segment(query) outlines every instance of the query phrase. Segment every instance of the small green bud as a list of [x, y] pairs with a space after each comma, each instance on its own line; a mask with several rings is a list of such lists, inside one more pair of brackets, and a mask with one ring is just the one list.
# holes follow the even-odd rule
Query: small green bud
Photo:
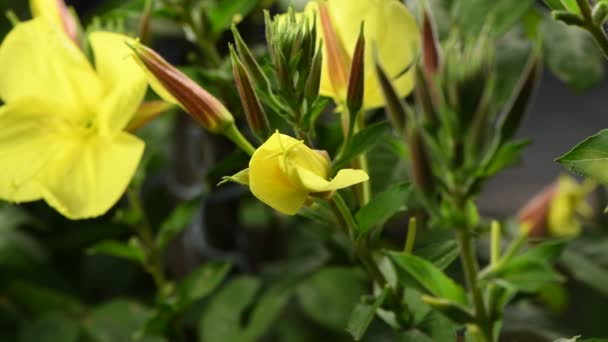
[[593, 8], [592, 13], [593, 20], [595, 24], [599, 25], [603, 25], [608, 19], [608, 1], [599, 1]]
[[318, 98], [319, 94], [322, 67], [323, 55], [322, 50], [323, 52], [322, 42], [317, 50], [312, 63], [306, 84], [305, 93], [305, 97], [309, 105], [311, 104]]

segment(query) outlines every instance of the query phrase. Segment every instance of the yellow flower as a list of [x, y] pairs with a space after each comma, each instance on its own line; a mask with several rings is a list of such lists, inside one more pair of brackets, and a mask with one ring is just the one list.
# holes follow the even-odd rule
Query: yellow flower
[[[346, 99], [347, 76], [343, 73], [347, 73], [351, 65], [339, 65], [346, 59], [349, 64], [352, 58], [360, 30], [360, 25], [364, 21], [364, 35], [367, 42], [365, 54], [364, 108], [369, 109], [384, 106], [385, 102], [374, 67], [373, 48], [377, 49], [378, 58], [387, 74], [393, 78], [394, 85], [399, 95], [405, 97], [412, 91], [414, 84], [414, 75], [412, 71], [405, 72], [415, 59], [420, 42], [420, 34], [414, 17], [399, 0], [329, 0], [325, 3], [332, 27], [327, 27], [328, 22], [318, 15], [316, 23], [320, 26], [317, 32], [323, 39], [324, 53], [320, 93], [325, 96], [332, 97], [341, 105]], [[312, 0], [307, 6], [305, 13], [310, 14], [315, 12], [319, 14], [319, 4]], [[334, 31], [335, 37], [326, 34]]]
[[568, 236], [577, 236], [580, 232], [582, 228], [581, 221], [578, 217], [588, 218], [593, 214], [593, 210], [586, 201], [587, 196], [594, 186], [593, 184], [589, 183], [580, 184], [571, 177], [563, 176], [557, 180], [557, 189], [555, 195], [550, 204], [547, 220], [548, 229], [551, 236], [567, 237]]
[[292, 215], [296, 214], [303, 205], [309, 194], [333, 191], [366, 181], [369, 177], [366, 172], [361, 170], [347, 169], [340, 170], [334, 178], [330, 180], [330, 160], [325, 152], [312, 150], [303, 143], [289, 136], [276, 132], [262, 145], [254, 152], [249, 164], [249, 176], [248, 180], [251, 191], [255, 197], [275, 209], [285, 214]]
[[141, 103], [147, 88], [145, 77], [141, 69], [130, 56], [131, 52], [125, 44], [127, 37], [109, 32], [93, 32], [89, 38], [95, 57], [96, 71], [81, 51], [59, 28], [45, 17], [45, 15], [19, 24], [7, 35], [0, 47], [0, 99], [5, 103], [0, 108], [0, 161], [0, 198], [14, 202], [24, 202], [42, 199], [66, 217], [73, 219], [87, 218], [104, 214], [122, 195], [137, 167], [145, 145], [136, 137], [123, 130]]
[[30, 8], [34, 18], [42, 16], [60, 28], [74, 41], [76, 41], [78, 34], [78, 30], [76, 22], [67, 8], [63, 0], [30, 0]]

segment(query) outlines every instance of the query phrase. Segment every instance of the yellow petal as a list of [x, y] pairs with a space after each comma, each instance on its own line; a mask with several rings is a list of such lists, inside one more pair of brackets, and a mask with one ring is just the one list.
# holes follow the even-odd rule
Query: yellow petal
[[62, 27], [63, 23], [61, 17], [60, 0], [30, 0], [30, 9], [33, 17], [38, 17], [42, 16], [46, 18], [58, 27]]
[[[23, 98], [33, 98], [42, 96], [56, 102], [60, 102], [70, 109], [67, 113], [54, 112], [55, 115], [62, 115], [67, 119], [73, 121], [82, 121], [86, 114], [80, 109], [87, 108], [96, 108], [101, 95], [101, 88], [99, 80], [93, 69], [83, 54], [69, 38], [42, 16], [35, 19], [18, 24], [6, 37], [0, 46], [0, 99], [7, 103]], [[72, 117], [67, 114], [79, 116]]]
[[112, 141], [96, 136], [69, 139], [62, 142], [61, 150], [37, 177], [41, 185], [44, 197], [48, 204], [65, 216], [71, 219], [80, 219], [94, 217], [104, 214], [119, 200], [129, 183], [140, 161], [145, 144], [135, 136], [125, 133], [120, 133]]
[[107, 133], [112, 135], [122, 131], [138, 109], [144, 97], [147, 87], [146, 77], [142, 69], [132, 57], [132, 51], [126, 43], [134, 44], [134, 40], [126, 36], [108, 32], [93, 32], [88, 36], [95, 55], [95, 67], [103, 86], [104, 99], [98, 110], [98, 118], [103, 134]]
[[305, 202], [308, 192], [292, 184], [283, 172], [280, 165], [280, 155], [276, 154], [282, 152], [278, 134], [276, 132], [268, 141], [258, 148], [251, 158], [249, 165], [249, 182], [250, 190], [256, 198], [280, 212], [290, 215], [294, 215]]
[[32, 98], [13, 102], [0, 108], [0, 161], [0, 198], [13, 202], [22, 202], [40, 199], [42, 195], [35, 181], [35, 177], [39, 172], [57, 152], [58, 146], [54, 131], [57, 123], [51, 116], [47, 115], [48, 108], [59, 109], [61, 104], [46, 103], [39, 99]]
[[311, 193], [323, 192], [336, 190], [348, 187], [368, 180], [369, 178], [366, 172], [362, 170], [346, 169], [340, 170], [334, 179], [330, 181], [326, 180], [303, 168], [296, 168], [299, 181], [303, 187]]
[[[366, 52], [365, 59], [365, 88], [364, 107], [368, 109], [385, 105], [373, 65], [373, 48], [377, 48], [379, 58], [384, 68], [391, 77], [395, 78], [395, 87], [399, 95], [404, 97], [410, 93], [413, 87], [413, 72], [403, 73], [415, 58], [419, 44], [419, 31], [414, 17], [400, 1], [396, 0], [329, 0], [327, 4], [335, 28], [338, 32], [349, 55], [352, 59], [361, 23], [365, 23]], [[320, 93], [326, 96], [335, 97], [331, 84], [327, 64], [324, 63], [322, 74], [321, 88]]]

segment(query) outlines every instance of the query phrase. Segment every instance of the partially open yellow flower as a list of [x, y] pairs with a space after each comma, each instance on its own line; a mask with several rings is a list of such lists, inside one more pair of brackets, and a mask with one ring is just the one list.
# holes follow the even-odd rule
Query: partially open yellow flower
[[130, 38], [109, 32], [93, 32], [89, 37], [95, 56], [95, 70], [82, 52], [57, 25], [43, 15], [32, 20], [18, 24], [6, 37], [0, 47], [0, 98], [5, 103], [0, 108], [0, 199], [15, 202], [24, 202], [42, 199], [66, 217], [76, 219], [98, 216], [105, 213], [122, 195], [136, 169], [144, 149], [144, 142], [123, 130], [140, 105], [147, 89], [144, 73], [130, 56], [131, 52], [124, 42]]
[[302, 142], [291, 137], [276, 132], [267, 141], [256, 150], [249, 163], [249, 184], [251, 191], [258, 199], [277, 210], [288, 215], [295, 215], [311, 193], [318, 193], [332, 191], [369, 180], [367, 173], [361, 170], [347, 169], [340, 170], [334, 178], [330, 180], [330, 160], [325, 152], [312, 150]]
[[[414, 84], [414, 75], [412, 71], [408, 71], [416, 56], [420, 41], [419, 30], [414, 17], [399, 0], [329, 0], [324, 2], [332, 24], [331, 30], [335, 31], [337, 40], [325, 35], [329, 30], [327, 23], [317, 17], [318, 33], [323, 38], [324, 52], [320, 93], [325, 96], [332, 97], [339, 103], [345, 102], [346, 92], [346, 82], [348, 78], [344, 75], [339, 76], [350, 69], [350, 65], [344, 66], [331, 65], [331, 60], [338, 64], [346, 58], [341, 55], [345, 50], [349, 65], [352, 58], [360, 30], [361, 23], [364, 22], [364, 33], [367, 44], [365, 54], [364, 108], [372, 108], [384, 106], [385, 102], [374, 67], [373, 48], [377, 49], [378, 58], [384, 69], [393, 80], [394, 85], [399, 95], [405, 97], [412, 91]], [[309, 15], [314, 12], [320, 14], [317, 1], [312, 1], [308, 4], [305, 12]], [[332, 84], [340, 81], [345, 84]], [[333, 49], [335, 56], [331, 59]]]
[[33, 17], [44, 17], [58, 27], [62, 28], [67, 35], [74, 41], [77, 41], [78, 32], [78, 28], [75, 20], [72, 16], [65, 4], [64, 0], [30, 0], [30, 7]]

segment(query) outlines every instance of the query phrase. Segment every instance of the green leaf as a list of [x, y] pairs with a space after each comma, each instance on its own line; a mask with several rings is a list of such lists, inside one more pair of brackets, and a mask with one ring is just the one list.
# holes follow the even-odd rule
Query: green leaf
[[178, 308], [182, 309], [190, 305], [195, 301], [203, 298], [207, 296], [218, 287], [231, 269], [231, 264], [227, 262], [207, 262], [190, 273], [182, 280], [178, 283], [177, 291], [179, 298]]
[[156, 245], [162, 250], [186, 228], [192, 222], [194, 215], [200, 211], [201, 205], [200, 198], [196, 198], [183, 203], [176, 207], [166, 220], [162, 224], [156, 239]]
[[115, 300], [103, 304], [95, 308], [86, 319], [84, 325], [88, 333], [95, 341], [102, 342], [127, 341], [134, 341], [159, 342], [165, 340], [159, 337], [147, 337], [138, 339], [136, 338], [142, 331], [146, 322], [152, 315], [151, 310], [134, 302], [123, 300]]
[[[409, 277], [413, 279], [423, 288], [435, 297], [448, 299], [459, 304], [466, 305], [467, 299], [464, 289], [457, 284], [434, 265], [430, 262], [414, 255], [392, 252], [387, 253], [399, 270], [400, 279], [410, 283]], [[401, 277], [402, 274], [407, 275], [407, 277]], [[406, 285], [415, 285], [417, 284], [404, 284]]]
[[366, 293], [365, 279], [356, 269], [340, 267], [327, 267], [318, 271], [309, 279], [298, 287], [296, 291], [297, 298], [304, 311], [310, 318], [326, 327], [339, 331], [344, 331], [348, 323], [349, 317], [360, 297]]
[[558, 162], [571, 171], [575, 173], [592, 179], [604, 184], [608, 184], [608, 130], [602, 130], [597, 134], [590, 137], [577, 145], [569, 152], [557, 159]]
[[458, 7], [458, 19], [460, 27], [465, 37], [475, 37], [481, 32], [485, 25], [490, 25], [492, 33], [499, 35], [509, 30], [527, 12], [534, 2], [533, 0], [469, 0], [467, 1], [461, 1], [456, 4]]
[[16, 280], [10, 280], [2, 288], [3, 293], [6, 297], [11, 298], [11, 302], [17, 305], [26, 312], [36, 317], [52, 312], [59, 311], [67, 313], [71, 315], [81, 315], [84, 311], [84, 305], [78, 299], [67, 293], [28, 282]]
[[21, 230], [0, 230], [0, 267], [5, 270], [9, 270], [15, 272], [20, 272], [35, 271], [37, 266], [43, 265], [48, 262], [48, 254], [44, 246], [32, 236]]
[[420, 257], [429, 261], [435, 265], [439, 269], [443, 270], [453, 263], [452, 262], [458, 258], [460, 251], [458, 244], [455, 240], [447, 240], [449, 241], [444, 241], [430, 244], [422, 248], [414, 250], [414, 255]]
[[569, 12], [581, 15], [581, 9], [580, 9], [576, 0], [560, 0], [562, 4]]
[[390, 218], [400, 211], [407, 209], [406, 203], [411, 194], [411, 187], [409, 183], [394, 184], [387, 190], [377, 195], [367, 204], [356, 213], [355, 217], [358, 223], [359, 233], [365, 233], [374, 227], [383, 225]]
[[425, 303], [441, 313], [452, 320], [452, 321], [462, 325], [471, 323], [475, 321], [474, 314], [467, 308], [463, 306], [452, 301], [441, 298], [437, 298], [430, 296], [423, 295], [422, 299]]
[[552, 10], [564, 10], [566, 9], [562, 3], [561, 0], [543, 0], [546, 5]]
[[[293, 287], [280, 283], [271, 288], [262, 295], [256, 303], [255, 298], [262, 283], [257, 279], [249, 276], [242, 276], [233, 280], [212, 299], [199, 324], [199, 337], [201, 341], [228, 341], [251, 342], [258, 341], [273, 324], [287, 303], [293, 291]], [[252, 305], [256, 305], [250, 312], [247, 319], [243, 319], [244, 315]]]
[[136, 239], [131, 239], [128, 244], [123, 243], [123, 242], [107, 240], [106, 241], [102, 241], [91, 247], [87, 249], [87, 254], [105, 254], [125, 259], [130, 260], [143, 264], [146, 262], [146, 255], [144, 251], [139, 244]]
[[545, 61], [548, 67], [557, 77], [570, 86], [578, 90], [585, 90], [598, 84], [603, 79], [604, 71], [604, 58], [589, 33], [578, 27], [574, 26], [569, 26], [561, 22], [555, 21], [550, 18], [544, 18], [542, 25], [544, 53]]
[[364, 153], [372, 148], [380, 141], [381, 141], [383, 136], [390, 133], [390, 124], [387, 122], [379, 122], [368, 126], [354, 135], [352, 139], [352, 143], [350, 149], [344, 153], [344, 155], [338, 160], [337, 160], [333, 166], [334, 171], [345, 167], [347, 165], [356, 157], [361, 154]]
[[33, 220], [23, 208], [16, 205], [12, 205], [4, 203], [0, 204], [0, 232], [17, 228], [22, 225], [27, 224], [32, 222]]
[[372, 305], [361, 303], [356, 305], [351, 314], [346, 329], [353, 337], [357, 341], [361, 340], [361, 339], [367, 330], [375, 315], [377, 310], [385, 300], [389, 290], [386, 286], [377, 297]]
[[200, 320], [199, 327], [199, 341], [213, 342], [234, 341], [239, 341], [248, 342], [241, 339], [243, 334], [241, 324], [241, 319], [243, 311], [254, 302], [255, 296], [261, 286], [261, 282], [256, 278], [249, 276], [241, 276], [234, 279], [212, 298]]
[[566, 266], [573, 278], [582, 283], [608, 297], [608, 287], [605, 285], [608, 284], [608, 269], [601, 267], [588, 258], [570, 248], [563, 253], [561, 260], [562, 264]]
[[229, 28], [233, 22], [239, 22], [251, 12], [257, 5], [258, 1], [252, 0], [222, 0], [214, 2], [215, 6], [210, 6], [208, 12], [209, 26], [210, 24], [212, 34], [216, 37]]
[[58, 312], [54, 313], [51, 313], [25, 325], [21, 330], [19, 338], [19, 342], [55, 342], [59, 341], [64, 342], [75, 342], [78, 340], [79, 332], [79, 324], [62, 313]]
[[548, 263], [553, 263], [558, 260], [567, 244], [570, 240], [565, 240], [561, 240], [547, 241], [539, 244], [533, 247], [521, 254], [521, 257], [523, 257], [540, 260], [544, 261]]
[[519, 141], [509, 142], [501, 146], [494, 155], [483, 172], [483, 177], [489, 178], [506, 168], [520, 162], [521, 158], [521, 154], [526, 147], [530, 144], [531, 140], [523, 140]]
[[486, 278], [501, 279], [521, 291], [532, 293], [537, 292], [542, 288], [550, 284], [563, 281], [563, 277], [553, 269], [553, 268], [547, 261], [538, 259], [524, 254], [513, 258], [497, 270], [489, 273]]

